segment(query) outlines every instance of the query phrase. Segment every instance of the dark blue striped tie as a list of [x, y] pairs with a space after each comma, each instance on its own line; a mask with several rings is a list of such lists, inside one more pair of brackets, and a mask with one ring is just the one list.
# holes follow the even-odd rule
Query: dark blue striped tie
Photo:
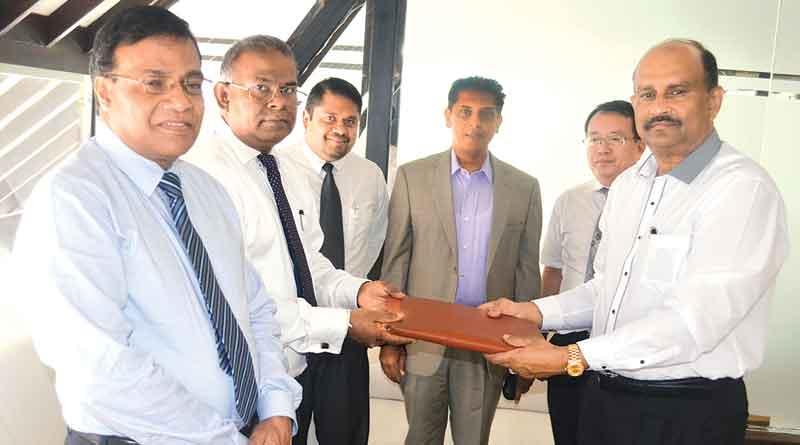
[[233, 378], [237, 409], [244, 422], [249, 422], [256, 410], [256, 402], [258, 394], [253, 365], [246, 340], [216, 279], [206, 250], [200, 237], [190, 221], [182, 193], [180, 179], [175, 173], [165, 172], [158, 186], [168, 197], [170, 210], [177, 230], [183, 242], [188, 256], [194, 268], [216, 336], [220, 368]]

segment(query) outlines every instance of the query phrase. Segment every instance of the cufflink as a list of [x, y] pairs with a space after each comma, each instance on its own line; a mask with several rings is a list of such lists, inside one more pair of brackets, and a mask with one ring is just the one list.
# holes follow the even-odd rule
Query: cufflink
[[321, 344], [321, 348], [326, 350], [330, 348], [330, 347], [329, 343], [325, 342], [322, 342]]

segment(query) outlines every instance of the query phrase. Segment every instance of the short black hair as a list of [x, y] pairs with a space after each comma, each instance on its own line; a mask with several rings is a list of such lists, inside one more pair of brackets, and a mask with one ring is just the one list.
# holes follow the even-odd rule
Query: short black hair
[[501, 113], [506, 95], [504, 94], [502, 85], [494, 79], [486, 78], [478, 76], [472, 76], [470, 77], [458, 79], [452, 84], [448, 94], [448, 108], [451, 108], [457, 102], [459, 94], [463, 91], [475, 91], [487, 93], [494, 96], [496, 106], [498, 113]]
[[89, 61], [90, 74], [93, 78], [113, 71], [115, 64], [114, 55], [117, 48], [122, 45], [131, 45], [150, 37], [161, 36], [191, 40], [200, 55], [196, 40], [189, 27], [188, 23], [166, 9], [154, 6], [139, 6], [126, 9], [115, 15], [103, 24], [95, 35]]
[[362, 108], [362, 97], [356, 87], [344, 79], [333, 77], [329, 77], [316, 84], [309, 93], [306, 102], [305, 111], [312, 115], [312, 110], [320, 104], [325, 94], [328, 93], [348, 99], [355, 104], [360, 115]]
[[606, 102], [599, 105], [592, 110], [586, 119], [584, 127], [584, 133], [588, 135], [588, 127], [592, 118], [599, 113], [614, 113], [630, 119], [631, 121], [632, 131], [634, 138], [638, 141], [640, 137], [637, 131], [635, 123], [635, 117], [634, 110], [630, 102], [622, 100], [613, 100], [615, 101]]

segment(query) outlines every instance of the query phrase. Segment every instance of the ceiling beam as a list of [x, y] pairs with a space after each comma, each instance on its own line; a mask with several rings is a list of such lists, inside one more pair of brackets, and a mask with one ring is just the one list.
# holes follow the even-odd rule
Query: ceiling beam
[[298, 72], [298, 80], [301, 86], [334, 44], [340, 35], [357, 14], [366, 0], [328, 0], [324, 1], [318, 0], [301, 22], [289, 38], [287, 42], [292, 49], [297, 62]]
[[77, 28], [80, 22], [106, 0], [70, 0], [63, 4], [55, 11], [47, 17], [44, 41], [41, 43], [50, 48]]
[[0, 7], [0, 36], [5, 34], [29, 15], [38, 1], [36, 0], [14, 0], [12, 1], [4, 1], [1, 9]]
[[15, 38], [10, 35], [0, 38], [0, 63], [25, 66], [81, 74], [88, 74], [88, 55], [81, 46], [71, 39], [64, 39], [57, 44], [50, 48], [48, 48], [31, 42], [31, 36], [36, 34], [26, 22], [15, 27], [11, 34], [18, 35], [25, 38]]

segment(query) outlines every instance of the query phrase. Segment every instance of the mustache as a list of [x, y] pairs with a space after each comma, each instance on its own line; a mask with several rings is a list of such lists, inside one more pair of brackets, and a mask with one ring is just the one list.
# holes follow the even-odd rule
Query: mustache
[[649, 130], [657, 123], [662, 122], [678, 126], [682, 125], [682, 122], [678, 119], [672, 117], [668, 115], [660, 115], [650, 118], [644, 125], [644, 129]]

